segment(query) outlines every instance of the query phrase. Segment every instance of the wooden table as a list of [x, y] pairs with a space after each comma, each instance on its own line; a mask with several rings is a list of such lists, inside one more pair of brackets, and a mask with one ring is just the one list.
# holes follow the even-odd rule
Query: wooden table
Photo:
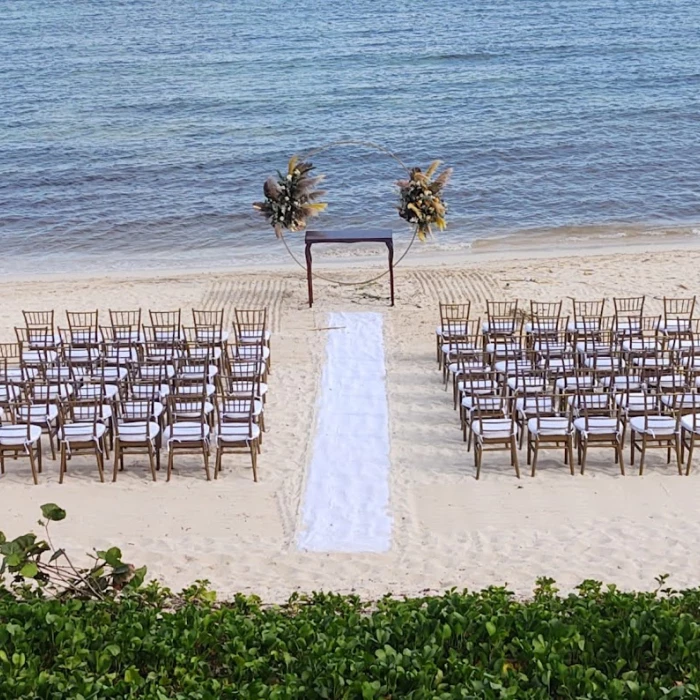
[[383, 243], [387, 246], [391, 297], [391, 306], [394, 307], [394, 285], [393, 262], [394, 252], [392, 231], [385, 229], [347, 229], [349, 230], [326, 231], [307, 231], [305, 238], [305, 254], [306, 260], [309, 308], [313, 306], [313, 288], [312, 265], [311, 246], [320, 243], [367, 243], [374, 242]]

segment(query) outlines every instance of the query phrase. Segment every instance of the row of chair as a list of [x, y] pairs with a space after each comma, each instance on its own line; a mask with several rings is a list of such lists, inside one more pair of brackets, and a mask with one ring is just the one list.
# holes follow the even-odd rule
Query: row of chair
[[24, 312], [25, 325], [14, 329], [19, 342], [0, 344], [0, 466], [4, 472], [5, 456], [29, 458], [35, 483], [42, 469], [41, 436], [47, 433], [53, 458], [60, 452], [60, 483], [72, 455], [85, 451], [94, 453], [101, 481], [110, 447], [114, 450], [114, 481], [124, 465], [124, 454], [140, 452], [148, 455], [153, 480], [160, 465], [160, 450], [164, 444], [168, 451], [168, 481], [172, 473], [175, 452], [199, 453], [203, 457], [206, 476], [210, 479], [209, 458], [213, 446], [217, 447], [214, 478], [218, 477], [223, 453], [244, 450], [250, 453], [254, 478], [257, 482], [257, 457], [265, 428], [264, 413], [271, 364], [270, 341], [266, 309], [234, 310], [233, 335], [224, 330], [224, 310], [194, 311], [192, 332], [182, 326], [182, 311], [149, 311], [150, 325], [141, 324], [141, 311], [109, 311], [110, 324], [105, 327], [98, 324], [98, 312], [67, 312], [67, 329], [55, 329], [53, 311]]
[[[605, 302], [574, 302], [575, 322], [560, 317], [562, 302], [531, 302], [530, 314], [516, 319], [517, 302], [488, 302], [486, 320], [469, 318], [470, 304], [440, 304], [438, 360], [446, 387], [452, 377], [454, 408], [459, 408], [461, 429], [469, 450], [473, 441], [478, 479], [485, 449], [507, 449], [518, 476], [518, 451], [527, 436], [527, 456], [534, 477], [539, 450], [548, 447], [561, 448], [573, 474], [574, 447], [583, 473], [589, 445], [608, 445], [614, 449], [616, 462], [624, 474], [623, 446], [629, 433], [631, 462], [639, 451], [642, 474], [647, 448], [664, 447], [670, 456], [675, 453], [679, 472], [688, 452], [685, 474], [689, 474], [695, 440], [700, 430], [700, 334], [693, 313], [695, 299], [664, 300], [664, 316], [644, 316], [644, 297], [614, 300], [616, 313], [611, 317], [602, 316]], [[500, 314], [509, 312], [507, 324]]]

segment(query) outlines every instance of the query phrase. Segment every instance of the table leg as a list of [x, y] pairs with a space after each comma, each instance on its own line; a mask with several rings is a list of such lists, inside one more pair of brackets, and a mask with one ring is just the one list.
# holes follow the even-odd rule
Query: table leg
[[394, 268], [393, 264], [394, 252], [393, 241], [387, 241], [388, 255], [389, 271], [390, 281], [391, 301], [391, 305], [393, 308], [395, 302], [394, 293]]
[[305, 249], [305, 253], [307, 272], [308, 297], [309, 307], [310, 309], [313, 305], [313, 291], [312, 270], [311, 243], [306, 243]]

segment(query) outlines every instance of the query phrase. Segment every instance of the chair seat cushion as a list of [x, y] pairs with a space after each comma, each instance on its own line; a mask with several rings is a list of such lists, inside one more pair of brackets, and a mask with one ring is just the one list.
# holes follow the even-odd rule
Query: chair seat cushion
[[617, 418], [609, 417], [592, 416], [588, 418], [588, 425], [586, 425], [586, 417], [581, 417], [574, 419], [574, 428], [583, 434], [596, 435], [600, 435], [615, 434], [620, 435], [622, 431], [622, 426]]
[[52, 350], [28, 350], [22, 352], [22, 362], [28, 365], [43, 365], [55, 363], [57, 359], [57, 353]]
[[567, 417], [540, 417], [539, 420], [535, 417], [528, 420], [528, 430], [532, 435], [547, 436], [560, 436], [565, 437], [572, 432], [572, 427]]
[[244, 359], [253, 359], [260, 357], [264, 360], [268, 359], [270, 355], [270, 351], [268, 347], [255, 344], [245, 345], [238, 345], [236, 349], [238, 356]]
[[34, 404], [30, 406], [22, 405], [17, 411], [17, 416], [18, 420], [24, 423], [28, 421], [40, 425], [45, 425], [56, 420], [58, 416], [58, 407], [54, 404]]
[[135, 421], [131, 422], [120, 422], [118, 428], [118, 434], [119, 440], [126, 443], [133, 442], [143, 442], [147, 439], [152, 441], [158, 436], [160, 429], [157, 423], [153, 421]]
[[29, 424], [29, 437], [26, 423], [21, 425], [5, 425], [0, 427], [0, 445], [9, 447], [18, 446], [22, 446], [26, 444], [31, 444], [39, 440], [42, 434], [42, 428], [37, 425]]
[[204, 439], [208, 439], [210, 432], [209, 424], [192, 421], [182, 421], [166, 427], [163, 436], [166, 442], [195, 442]]
[[476, 419], [472, 424], [471, 428], [473, 432], [479, 439], [494, 440], [502, 439], [506, 440], [515, 436], [515, 427], [510, 418], [488, 418], [484, 419]]
[[516, 411], [522, 416], [532, 415], [538, 411], [541, 413], [551, 413], [554, 409], [554, 401], [551, 397], [545, 396], [541, 397], [529, 396], [524, 396], [526, 397], [517, 398], [515, 404]]
[[99, 422], [95, 424], [88, 422], [83, 423], [79, 422], [77, 423], [70, 423], [63, 426], [58, 430], [59, 439], [67, 443], [74, 442], [86, 442], [103, 437], [106, 431], [106, 426]]
[[217, 438], [219, 442], [229, 443], [244, 442], [258, 438], [260, 434], [260, 427], [254, 423], [250, 424], [246, 422], [238, 423], [227, 423], [223, 422], [219, 427], [217, 434]]
[[561, 377], [556, 380], [556, 388], [560, 390], [582, 388], [589, 389], [594, 386], [594, 377], [587, 375], [576, 377], [574, 376], [570, 377]]
[[638, 433], [645, 433], [652, 436], [672, 436], [676, 431], [676, 419], [668, 416], [641, 416], [635, 417], [630, 420], [630, 425], [633, 430]]
[[700, 413], [695, 414], [689, 414], [682, 416], [680, 422], [682, 427], [686, 430], [692, 432], [696, 434], [700, 434]]

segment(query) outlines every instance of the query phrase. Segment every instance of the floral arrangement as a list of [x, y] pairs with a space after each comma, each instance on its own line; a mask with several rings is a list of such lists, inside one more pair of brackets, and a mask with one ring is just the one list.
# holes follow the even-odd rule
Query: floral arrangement
[[424, 240], [432, 233], [430, 225], [435, 225], [440, 230], [444, 230], [446, 226], [445, 216], [446, 212], [446, 204], [440, 196], [452, 173], [452, 168], [445, 169], [439, 176], [433, 178], [441, 162], [436, 159], [424, 173], [417, 167], [411, 169], [409, 179], [397, 181], [400, 191], [399, 216], [411, 224], [416, 224], [419, 239]]
[[326, 193], [315, 188], [323, 180], [324, 176], [311, 177], [310, 173], [315, 168], [311, 162], [299, 162], [298, 156], [293, 156], [289, 162], [286, 176], [278, 171], [276, 179], [273, 175], [264, 183], [263, 190], [266, 201], [254, 203], [253, 207], [263, 214], [274, 228], [277, 237], [281, 237], [282, 229], [297, 231], [305, 229], [309, 218], [317, 215], [326, 208], [327, 204], [315, 201]]

